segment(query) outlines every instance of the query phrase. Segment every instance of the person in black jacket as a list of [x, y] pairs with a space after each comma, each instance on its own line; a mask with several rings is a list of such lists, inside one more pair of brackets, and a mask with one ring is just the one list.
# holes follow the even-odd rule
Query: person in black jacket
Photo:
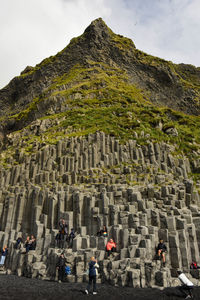
[[56, 266], [58, 270], [58, 281], [60, 284], [63, 280], [64, 282], [65, 272], [66, 258], [64, 257], [64, 253], [61, 253], [60, 257], [59, 258]]
[[165, 264], [166, 260], [165, 257], [165, 253], [167, 250], [167, 248], [162, 239], [161, 238], [157, 247], [157, 253], [159, 258], [161, 259], [161, 256], [163, 261], [163, 265], [165, 268]]
[[97, 260], [93, 257], [91, 257], [91, 259], [89, 263], [89, 282], [87, 287], [85, 291], [86, 294], [88, 294], [90, 290], [90, 288], [93, 282], [93, 295], [97, 294], [96, 287], [96, 278], [98, 274], [97, 268], [98, 270], [99, 266], [97, 263]]

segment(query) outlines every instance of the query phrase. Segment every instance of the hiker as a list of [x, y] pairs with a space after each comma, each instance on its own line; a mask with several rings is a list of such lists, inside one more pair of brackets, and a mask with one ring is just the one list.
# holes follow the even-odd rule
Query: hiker
[[106, 251], [108, 254], [108, 258], [112, 252], [116, 252], [116, 243], [112, 240], [114, 239], [110, 239], [107, 244], [106, 247]]
[[89, 282], [87, 287], [85, 291], [86, 294], [88, 294], [90, 290], [91, 285], [93, 284], [93, 295], [97, 294], [96, 287], [96, 280], [98, 273], [97, 268], [98, 270], [99, 266], [97, 263], [97, 259], [96, 261], [95, 257], [91, 257], [91, 259], [89, 263]]
[[73, 228], [71, 228], [71, 231], [69, 235], [69, 240], [68, 238], [69, 242], [69, 247], [72, 248], [73, 246], [73, 240], [75, 237], [75, 232]]
[[64, 253], [61, 253], [61, 254], [56, 265], [56, 266], [58, 270], [58, 282], [60, 283], [64, 281], [65, 273], [66, 257], [65, 259]]
[[8, 253], [8, 249], [6, 245], [2, 248], [1, 252], [0, 267], [4, 267], [5, 260]]
[[182, 284], [179, 289], [180, 289], [181, 293], [185, 296], [185, 299], [193, 299], [193, 289], [194, 285], [193, 284], [186, 276], [182, 271], [177, 271], [177, 275], [179, 280], [180, 280], [181, 284]]
[[22, 237], [18, 237], [14, 246], [14, 249], [18, 249], [17, 250], [21, 249], [22, 243]]
[[166, 261], [165, 254], [166, 250], [167, 252], [167, 248], [162, 239], [161, 240], [160, 238], [159, 243], [157, 247], [157, 254], [160, 260], [162, 258], [164, 268], [165, 266]]
[[106, 226], [104, 225], [102, 230], [101, 228], [101, 230], [97, 232], [97, 236], [101, 236], [106, 237], [108, 236], [108, 231]]

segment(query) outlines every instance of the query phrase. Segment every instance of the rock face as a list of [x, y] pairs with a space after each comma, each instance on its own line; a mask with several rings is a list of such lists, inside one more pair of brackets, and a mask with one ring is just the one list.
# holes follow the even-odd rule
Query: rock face
[[[0, 116], [17, 114], [32, 102], [33, 98], [40, 97], [50, 88], [57, 76], [62, 76], [71, 70], [71, 68], [78, 64], [87, 68], [91, 68], [91, 61], [109, 65], [111, 67], [117, 67], [127, 72], [129, 82], [137, 86], [148, 93], [151, 101], [157, 105], [163, 105], [190, 114], [200, 115], [199, 105], [197, 100], [199, 99], [200, 73], [200, 69], [192, 66], [182, 64], [176, 65], [158, 58], [146, 54], [136, 49], [134, 43], [129, 39], [113, 33], [106, 25], [102, 19], [97, 19], [87, 28], [82, 36], [72, 39], [71, 43], [62, 51], [55, 56], [45, 60], [34, 68], [28, 67], [23, 71], [19, 77], [15, 77], [7, 86], [0, 91]], [[51, 105], [51, 102], [46, 104], [36, 113], [29, 114], [28, 118], [13, 123], [9, 121], [5, 120], [4, 125], [5, 130], [10, 132], [14, 129], [19, 129], [40, 117], [45, 115]], [[99, 66], [103, 69], [103, 64]]]
[[[99, 281], [126, 286], [140, 287], [163, 286], [172, 286], [177, 284], [175, 269], [179, 268], [188, 273], [190, 264], [192, 260], [198, 261], [200, 248], [200, 198], [193, 182], [187, 177], [191, 170], [188, 158], [174, 158], [171, 153], [173, 148], [164, 143], [150, 144], [141, 147], [132, 139], [122, 146], [117, 139], [101, 132], [84, 137], [67, 138], [62, 140], [55, 146], [46, 146], [35, 154], [24, 159], [18, 155], [17, 159], [18, 163], [9, 169], [1, 168], [0, 173], [0, 232], [1, 246], [8, 243], [9, 249], [9, 255], [6, 262], [8, 272], [29, 277], [35, 277], [45, 279], [56, 279], [56, 263], [57, 257], [61, 250], [55, 247], [55, 236], [58, 230], [58, 221], [62, 216], [67, 222], [69, 228], [75, 228], [77, 233], [72, 249], [64, 249], [67, 260], [73, 271], [72, 275], [68, 276], [67, 280], [71, 282], [81, 282], [87, 279], [86, 272], [88, 260], [94, 254], [100, 263], [100, 274]], [[20, 234], [24, 237], [32, 233], [37, 237], [37, 249], [24, 255], [22, 250], [16, 250], [13, 246], [15, 240]], [[106, 259], [105, 250], [107, 238], [95, 236], [97, 232], [105, 224], [109, 230], [108, 238], [113, 237], [117, 244], [117, 253]], [[155, 249], [160, 238], [164, 239], [168, 249], [166, 267], [162, 267], [160, 261], [155, 260]], [[199, 280], [199, 271], [192, 271], [193, 281]]]
[[[185, 65], [176, 65], [138, 51], [131, 40], [115, 34], [106, 26], [101, 18], [91, 23], [82, 36], [73, 39], [67, 47], [56, 55], [45, 60], [34, 68], [29, 66], [0, 91], [0, 246], [8, 245], [9, 251], [6, 261], [6, 272], [22, 276], [53, 280], [57, 279], [56, 264], [58, 257], [62, 250], [57, 248], [55, 240], [60, 218], [65, 218], [69, 228], [74, 228], [77, 233], [71, 248], [63, 248], [72, 272], [66, 279], [71, 282], [85, 282], [88, 262], [91, 256], [97, 257], [100, 267], [99, 282], [108, 282], [113, 285], [140, 287], [162, 287], [177, 285], [176, 269], [182, 269], [196, 284], [200, 275], [199, 270], [189, 270], [190, 262], [199, 260], [200, 242], [200, 206], [199, 185], [200, 156], [199, 147], [200, 143], [199, 118], [188, 114], [199, 115], [199, 98], [200, 74], [198, 68]], [[23, 239], [32, 234], [36, 235], [37, 247], [26, 255], [25, 248], [17, 250], [13, 247], [16, 240], [20, 235]], [[165, 267], [156, 258], [156, 247], [160, 238], [164, 240], [168, 250]], [[117, 244], [117, 252], [107, 258], [105, 251], [107, 240], [112, 237]], [[97, 237], [97, 233], [105, 224], [108, 229], [108, 238]]]

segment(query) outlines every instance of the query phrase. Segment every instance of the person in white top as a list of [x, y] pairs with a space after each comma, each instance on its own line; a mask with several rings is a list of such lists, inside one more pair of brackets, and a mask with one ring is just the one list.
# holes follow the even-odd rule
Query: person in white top
[[182, 285], [181, 285], [180, 289], [182, 293], [183, 295], [184, 293], [185, 299], [193, 299], [193, 293], [192, 293], [194, 285], [186, 276], [182, 271], [177, 271], [177, 274], [180, 281]]

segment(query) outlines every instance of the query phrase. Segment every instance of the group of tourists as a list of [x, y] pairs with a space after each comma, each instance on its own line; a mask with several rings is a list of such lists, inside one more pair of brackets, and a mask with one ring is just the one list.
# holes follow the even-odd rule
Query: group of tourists
[[[68, 243], [68, 247], [72, 247], [75, 236], [75, 232], [73, 228], [72, 228], [70, 233], [68, 233], [68, 225], [64, 219], [60, 219], [58, 226], [59, 227], [59, 231], [56, 237], [57, 246], [60, 248], [64, 248]], [[88, 265], [88, 269], [89, 281], [84, 293], [89, 294], [91, 288], [93, 285], [93, 295], [97, 294], [96, 286], [96, 282], [98, 273], [99, 266], [95, 257], [91, 257], [91, 259]], [[193, 299], [193, 289], [194, 285], [186, 276], [183, 272], [177, 270], [177, 275], [182, 285], [181, 284], [180, 290], [185, 299]], [[58, 283], [65, 281], [66, 274], [71, 274], [71, 268], [66, 265], [66, 259], [63, 252], [59, 257], [57, 262], [56, 267], [58, 271]], [[24, 243], [22, 237], [18, 237], [14, 246], [14, 248], [19, 250], [22, 247], [26, 248], [26, 254], [31, 250], [36, 250], [36, 238], [32, 235], [27, 237]], [[156, 254], [158, 259], [162, 260], [162, 264], [165, 268], [167, 247], [164, 243], [163, 239], [160, 239], [157, 247], [156, 248]], [[117, 245], [111, 237], [106, 244], [105, 250], [107, 254], [107, 258], [116, 251]], [[8, 248], [6, 245], [1, 249], [0, 267], [4, 267], [5, 260], [8, 253]], [[108, 231], [105, 225], [97, 232], [97, 236], [108, 237]], [[191, 269], [196, 269], [200, 268], [196, 262], [192, 262], [190, 266]]]
[[75, 231], [73, 227], [69, 233], [68, 231], [68, 227], [67, 223], [64, 219], [60, 219], [58, 226], [59, 226], [59, 230], [55, 238], [56, 242], [56, 246], [59, 248], [63, 249], [64, 248], [72, 248], [73, 244], [73, 241], [75, 237]]

